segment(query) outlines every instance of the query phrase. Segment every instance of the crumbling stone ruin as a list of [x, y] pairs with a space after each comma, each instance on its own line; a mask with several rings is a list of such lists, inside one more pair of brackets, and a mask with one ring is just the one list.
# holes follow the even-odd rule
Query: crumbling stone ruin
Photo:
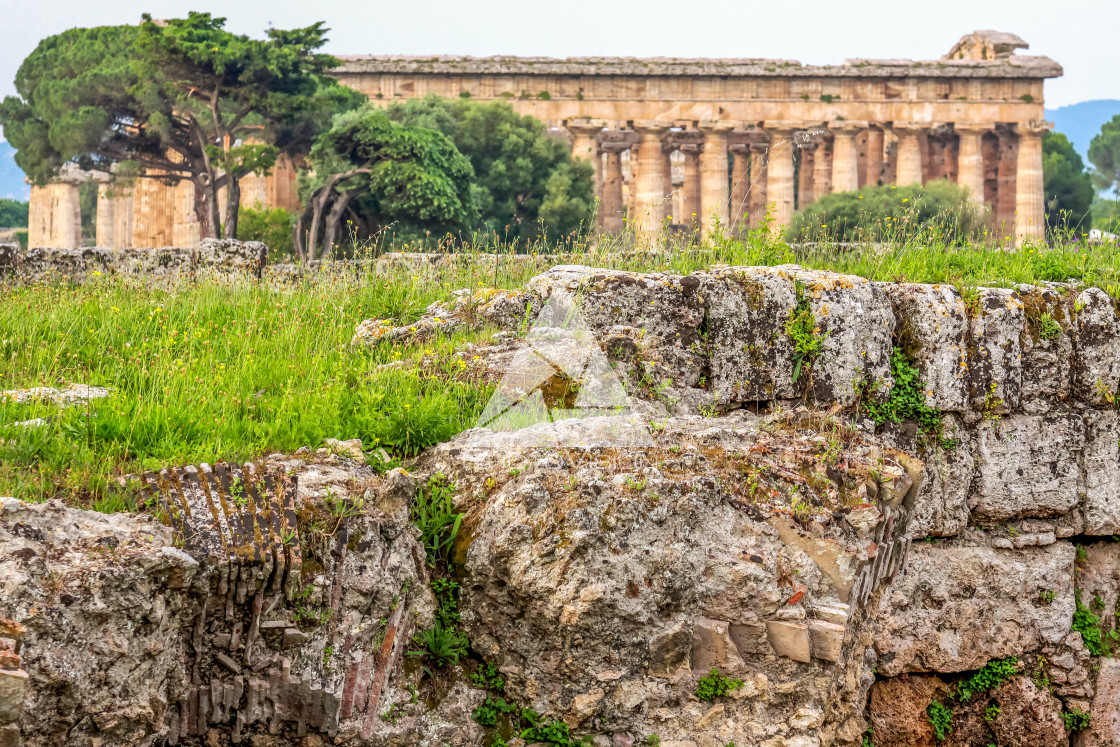
[[[789, 266], [718, 267], [680, 277], [560, 265], [535, 277], [522, 290], [461, 292], [408, 327], [362, 321], [353, 344], [378, 345], [480, 322], [505, 327], [490, 342], [461, 349], [464, 366], [530, 392], [522, 361], [530, 354], [591, 370], [590, 355], [610, 362], [579, 390], [601, 393], [616, 376], [629, 396], [629, 416], [550, 417], [519, 429], [473, 428], [394, 469], [370, 467], [359, 443], [267, 456], [253, 464], [176, 467], [138, 478], [148, 511], [107, 516], [49, 503], [0, 502], [0, 618], [0, 691], [0, 731], [11, 745], [490, 745], [494, 735], [475, 715], [493, 696], [485, 677], [427, 676], [413, 651], [417, 633], [432, 629], [442, 613], [424, 538], [409, 518], [418, 501], [444, 495], [464, 517], [454, 545], [459, 622], [471, 645], [470, 672], [492, 665], [506, 697], [602, 747], [660, 744], [678, 747], [861, 745], [1066, 745], [1120, 745], [1116, 721], [1120, 668], [1112, 657], [1120, 583], [1120, 426], [1115, 401], [1120, 382], [1120, 320], [1112, 300], [1100, 289], [1057, 284], [962, 292], [950, 286], [886, 283]], [[581, 406], [548, 384], [544, 402], [553, 413]], [[888, 418], [907, 385], [912, 417]], [[579, 353], [583, 329], [595, 347]], [[562, 302], [574, 312], [545, 313]]]

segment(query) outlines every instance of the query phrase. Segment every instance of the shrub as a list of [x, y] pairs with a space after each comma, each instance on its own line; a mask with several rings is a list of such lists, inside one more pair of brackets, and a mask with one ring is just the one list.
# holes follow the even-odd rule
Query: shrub
[[983, 224], [982, 214], [969, 199], [966, 188], [939, 179], [922, 186], [886, 186], [866, 187], [856, 192], [838, 192], [827, 195], [796, 213], [786, 234], [790, 241], [807, 242], [891, 242], [904, 243], [923, 239], [951, 244], [960, 244], [980, 234]]
[[238, 212], [237, 239], [244, 241], [260, 241], [267, 245], [272, 256], [290, 256], [294, 254], [293, 235], [294, 216], [282, 208], [263, 208], [259, 204], [253, 208], [242, 207]]

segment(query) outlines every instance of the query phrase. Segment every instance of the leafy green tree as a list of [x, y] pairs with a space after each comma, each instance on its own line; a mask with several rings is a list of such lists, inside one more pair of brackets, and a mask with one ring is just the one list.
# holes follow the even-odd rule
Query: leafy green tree
[[471, 162], [476, 180], [475, 196], [484, 222], [489, 230], [519, 238], [533, 238], [545, 231], [560, 235], [576, 230], [590, 220], [594, 203], [593, 169], [590, 164], [572, 158], [568, 143], [548, 136], [543, 123], [533, 117], [517, 115], [506, 102], [479, 102], [468, 99], [448, 100], [432, 95], [425, 98], [392, 103], [387, 110], [390, 118], [401, 123], [436, 130], [446, 135]]
[[237, 180], [250, 172], [267, 173], [280, 153], [305, 153], [317, 131], [316, 122], [326, 123], [331, 112], [353, 107], [363, 98], [355, 92], [347, 92], [325, 75], [338, 61], [316, 51], [326, 41], [322, 24], [291, 30], [269, 29], [263, 41], [225, 31], [224, 19], [193, 12], [186, 18], [156, 23], [146, 16], [141, 25], [73, 29], [43, 40], [21, 66], [15, 82], [19, 97], [8, 97], [0, 106], [0, 124], [17, 152], [16, 161], [35, 182], [45, 182], [66, 162], [114, 173], [121, 181], [142, 176], [173, 182], [189, 180], [196, 184], [195, 211], [204, 237], [215, 235], [219, 224], [218, 191], [228, 186], [225, 235], [236, 236], [239, 195]]
[[1089, 147], [1088, 154], [1089, 159], [1096, 169], [1093, 179], [1097, 187], [1103, 190], [1113, 189], [1120, 200], [1120, 114], [1113, 117], [1110, 121], [1103, 124], [1100, 133], [1093, 137]]
[[1088, 227], [1087, 219], [1094, 195], [1092, 182], [1080, 156], [1064, 134], [1044, 131], [1042, 138], [1044, 185], [1047, 227], [1051, 230]]
[[921, 238], [953, 243], [961, 243], [977, 236], [982, 229], [983, 219], [978, 208], [970, 201], [966, 189], [944, 179], [925, 184], [899, 187], [889, 185], [865, 187], [856, 192], [839, 192], [829, 194], [796, 212], [787, 233], [789, 241], [894, 242]]
[[8, 198], [0, 198], [0, 227], [8, 228], [21, 227], [27, 227], [29, 220], [29, 203]]
[[237, 239], [244, 241], [261, 241], [269, 247], [270, 255], [280, 257], [292, 254], [294, 250], [293, 233], [294, 215], [281, 207], [267, 208], [258, 204], [254, 207], [241, 207]]
[[296, 248], [305, 261], [327, 257], [334, 248], [343, 216], [350, 211], [365, 224], [367, 232], [396, 221], [434, 231], [467, 230], [478, 222], [478, 212], [472, 196], [472, 171], [470, 163], [441, 132], [393, 122], [382, 110], [368, 106], [335, 116], [330, 129], [318, 138], [309, 155], [315, 180], [306, 191], [310, 224], [304, 246], [304, 220], [301, 216]]

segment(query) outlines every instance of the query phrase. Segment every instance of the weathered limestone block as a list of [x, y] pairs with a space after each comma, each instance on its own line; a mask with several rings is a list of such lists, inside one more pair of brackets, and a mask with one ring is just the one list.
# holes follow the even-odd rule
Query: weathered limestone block
[[909, 359], [915, 364], [925, 388], [925, 404], [938, 410], [958, 412], [969, 410], [969, 390], [968, 359], [969, 324], [964, 303], [958, 291], [952, 285], [933, 285], [906, 283], [881, 283], [881, 287], [887, 292], [899, 321], [897, 337], [900, 346]]
[[1072, 390], [1075, 397], [1093, 406], [1103, 406], [1111, 404], [1110, 399], [1116, 397], [1120, 388], [1120, 325], [1112, 299], [1103, 291], [1097, 288], [1088, 288], [1079, 295], [1074, 303], [1075, 315], [1073, 329], [1074, 360]]
[[0, 669], [0, 726], [4, 726], [18, 722], [22, 713], [24, 700], [28, 689], [28, 674], [21, 669], [11, 670]]
[[1080, 498], [1080, 478], [1079, 457], [1085, 443], [1085, 426], [1080, 416], [1073, 414], [1053, 414], [1041, 416], [1015, 415], [982, 422], [975, 430], [976, 477], [970, 489], [969, 501], [974, 517], [988, 520], [1002, 520], [1026, 517], [1055, 517], [1066, 513], [1078, 505]]
[[[911, 677], [880, 680], [872, 687], [870, 702], [871, 729], [876, 747], [983, 747], [993, 742], [1021, 747], [1064, 747], [1068, 741], [1061, 717], [1062, 703], [1051, 693], [1035, 685], [1027, 676], [1014, 676], [998, 687], [962, 703], [951, 699], [953, 689], [938, 677]], [[943, 742], [937, 741], [926, 710], [934, 699], [952, 708], [952, 729]]]
[[1095, 692], [1090, 711], [1090, 725], [1088, 730], [1081, 734], [1076, 744], [1080, 747], [1117, 747], [1120, 743], [1120, 659], [1103, 658], [1098, 661], [1100, 667], [1096, 682]]
[[261, 242], [249, 241], [244, 242], [230, 239], [204, 239], [198, 244], [197, 255], [197, 263], [199, 267], [243, 272], [255, 277], [261, 277], [268, 256], [268, 246]]
[[786, 325], [796, 305], [793, 279], [780, 268], [748, 267], [732, 267], [698, 274], [704, 306], [710, 358], [711, 384], [717, 403], [723, 404], [795, 397], [799, 393], [793, 382], [794, 345], [786, 331]]
[[1022, 285], [1016, 289], [1024, 308], [1026, 322], [1021, 340], [1022, 360], [1022, 384], [1020, 402], [1021, 409], [1028, 414], [1045, 414], [1057, 402], [1068, 398], [1070, 391], [1070, 375], [1073, 344], [1070, 332], [1071, 323], [1067, 304], [1058, 290]]
[[630, 273], [575, 266], [559, 266], [532, 279], [527, 285], [528, 290], [546, 302], [558, 290], [573, 294], [584, 323], [593, 331], [602, 334], [616, 326], [631, 327], [640, 331], [642, 344], [638, 354], [643, 360], [652, 363], [660, 381], [671, 379], [676, 387], [697, 387], [706, 359], [701, 348], [700, 329], [704, 314], [698, 290], [700, 283], [694, 276]]
[[912, 676], [905, 678], [894, 678], [878, 679], [871, 688], [869, 702], [870, 725], [876, 747], [936, 747], [935, 735], [927, 713], [927, 708], [935, 698], [943, 701], [949, 693], [949, 688], [939, 677]]
[[1076, 565], [1076, 587], [1080, 593], [1082, 602], [1100, 617], [1102, 635], [1107, 636], [1110, 631], [1117, 631], [1117, 617], [1111, 612], [1117, 609], [1117, 604], [1120, 599], [1120, 544], [1107, 540], [1080, 545], [1085, 557]]
[[894, 383], [889, 369], [895, 319], [888, 296], [881, 287], [863, 278], [827, 272], [801, 269], [790, 265], [791, 274], [804, 285], [806, 295], [823, 339], [820, 353], [812, 368], [812, 394], [815, 402], [828, 404], [837, 403], [846, 405], [856, 401], [861, 383], [879, 383], [879, 390], [885, 394]]
[[942, 442], [935, 444], [924, 453], [925, 467], [913, 508], [913, 512], [907, 531], [915, 539], [931, 536], [954, 536], [967, 527], [970, 512], [968, 498], [975, 464], [971, 436], [956, 416], [945, 416]]
[[1093, 535], [1111, 535], [1120, 533], [1120, 414], [1115, 410], [1088, 410], [1084, 413], [1085, 431], [1085, 441], [1083, 458], [1084, 480], [1084, 532]]
[[[879, 674], [888, 676], [923, 671], [955, 672], [980, 668], [991, 659], [1027, 653], [1045, 643], [1058, 644], [1070, 629], [1074, 607], [1073, 592], [1074, 547], [1069, 543], [1060, 541], [1048, 546], [1015, 550], [999, 550], [984, 546], [949, 546], [917, 542], [912, 547], [906, 568], [883, 594], [879, 610], [875, 614], [881, 627], [874, 644], [880, 657]], [[1053, 600], [1047, 604], [1040, 599], [1041, 592], [1053, 592]]]
[[977, 305], [970, 319], [971, 348], [968, 362], [970, 383], [970, 399], [973, 409], [997, 413], [1013, 412], [1018, 408], [1022, 382], [1022, 354], [1020, 340], [1025, 324], [1023, 305], [1014, 290], [999, 288], [980, 288]]
[[154, 520], [139, 520], [124, 514], [105, 515], [66, 508], [59, 500], [35, 505], [4, 498], [0, 505], [0, 617], [17, 619], [29, 629], [22, 641], [23, 666], [31, 680], [24, 706], [23, 741], [30, 747], [52, 745], [99, 736], [109, 745], [129, 734], [150, 735], [159, 732], [169, 707], [189, 679], [180, 652], [186, 648], [184, 620], [191, 620], [199, 609], [187, 593], [200, 565], [187, 554], [173, 547], [169, 530]]
[[0, 278], [8, 277], [15, 274], [23, 258], [23, 254], [18, 243], [0, 243]]
[[812, 655], [808, 625], [800, 621], [766, 621], [769, 641], [775, 652], [794, 661], [807, 662], [811, 660]]

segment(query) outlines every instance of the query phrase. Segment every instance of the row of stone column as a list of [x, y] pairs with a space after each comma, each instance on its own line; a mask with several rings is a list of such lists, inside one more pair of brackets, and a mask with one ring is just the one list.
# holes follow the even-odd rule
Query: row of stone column
[[[794, 209], [795, 152], [800, 165], [798, 187], [800, 207], [831, 192], [855, 191], [865, 184], [878, 184], [885, 166], [886, 135], [894, 139], [894, 184], [923, 184], [923, 146], [935, 124], [915, 122], [874, 123], [840, 120], [820, 125], [791, 121], [766, 121], [759, 127], [724, 121], [701, 121], [688, 128], [673, 127], [671, 122], [636, 120], [619, 129], [602, 120], [566, 121], [565, 125], [573, 138], [573, 155], [592, 162], [600, 204], [599, 225], [605, 232], [623, 229], [623, 153], [629, 152], [630, 179], [626, 221], [632, 229], [645, 234], [658, 232], [667, 221], [674, 191], [670, 171], [670, 153], [681, 152], [684, 161], [683, 202], [691, 215], [678, 216], [677, 223], [699, 223], [704, 238], [720, 230], [735, 232], [759, 226], [769, 216], [769, 225], [777, 230], [789, 225]], [[1043, 121], [1001, 126], [1016, 137], [1013, 208], [1001, 212], [1012, 217], [1016, 242], [1044, 236], [1041, 133], [1053, 126]], [[983, 135], [997, 131], [995, 122], [963, 122], [951, 124], [958, 140], [956, 182], [968, 188], [972, 199], [981, 206], [985, 203], [985, 164], [982, 145]]]
[[[173, 247], [192, 247], [200, 241], [200, 230], [195, 211], [195, 186], [189, 180], [164, 180], [155, 175], [138, 179], [129, 187], [111, 184], [105, 174], [73, 170], [60, 175], [58, 179], [44, 185], [32, 185], [29, 209], [29, 247], [76, 248], [82, 244], [82, 231], [79, 188], [82, 183], [92, 180], [98, 183], [96, 218], [96, 245], [106, 249]], [[240, 179], [242, 207], [281, 207], [288, 210], [298, 210], [299, 202], [296, 186], [296, 169], [288, 158], [281, 157], [267, 177], [251, 174]], [[219, 196], [219, 208], [223, 222], [226, 205], [223, 191]]]

